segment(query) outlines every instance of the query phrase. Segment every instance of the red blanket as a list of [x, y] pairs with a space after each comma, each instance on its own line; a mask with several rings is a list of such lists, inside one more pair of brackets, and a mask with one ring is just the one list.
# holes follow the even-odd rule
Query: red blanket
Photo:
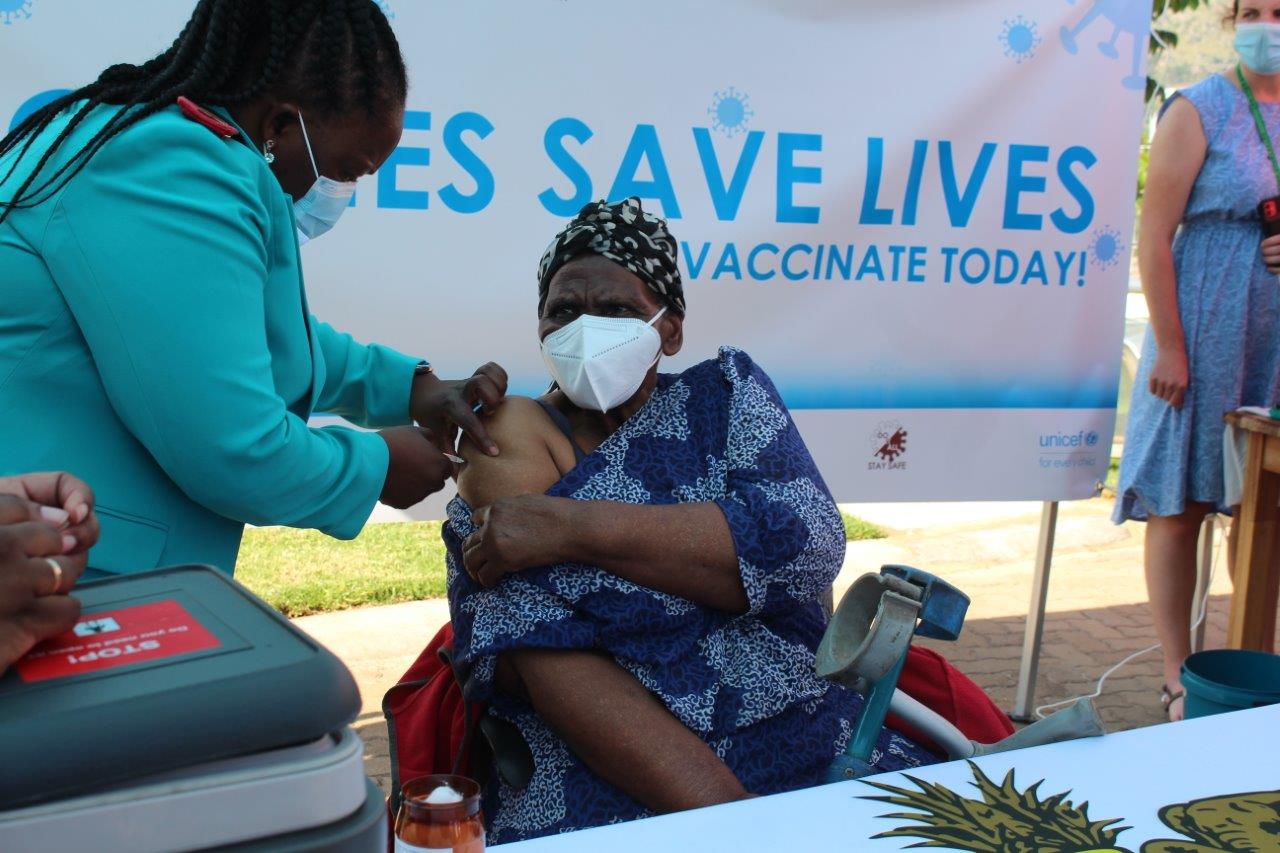
[[[452, 772], [460, 751], [466, 726], [462, 693], [452, 671], [440, 657], [440, 649], [452, 647], [453, 635], [451, 624], [446, 622], [394, 687], [389, 690], [383, 699], [383, 711], [388, 723], [393, 780], [393, 785], [400, 787], [404, 782], [426, 775]], [[468, 769], [464, 762], [458, 770], [465, 775]], [[483, 709], [476, 707], [472, 714], [478, 716]]]
[[[979, 743], [993, 743], [1013, 734], [1014, 728], [1008, 717], [985, 693], [981, 688], [939, 654], [927, 648], [912, 646], [897, 687], [952, 723], [968, 738]], [[932, 746], [932, 742], [920, 732], [891, 714], [886, 721], [888, 726], [923, 744]]]

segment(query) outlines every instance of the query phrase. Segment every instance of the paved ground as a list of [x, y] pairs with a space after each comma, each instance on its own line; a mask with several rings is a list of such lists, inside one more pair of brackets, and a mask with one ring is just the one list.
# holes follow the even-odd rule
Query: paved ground
[[[940, 574], [971, 596], [973, 603], [959, 643], [931, 643], [980, 684], [1004, 708], [1013, 703], [1039, 523], [1040, 504], [855, 505], [850, 510], [891, 530], [890, 539], [849, 544], [847, 561], [836, 585], [837, 599], [856, 577], [885, 563], [906, 563]], [[1090, 692], [1099, 676], [1114, 662], [1154, 643], [1142, 576], [1142, 525], [1113, 526], [1109, 523], [1110, 501], [1098, 500], [1062, 505], [1036, 701], [1048, 702]], [[427, 601], [304, 617], [295, 622], [339, 655], [355, 673], [365, 706], [356, 726], [365, 741], [367, 772], [386, 789], [389, 783], [386, 732], [380, 709], [381, 698], [448, 616], [444, 601]], [[1154, 652], [1126, 666], [1109, 680], [1098, 704], [1105, 723], [1116, 730], [1157, 723], [1163, 719], [1157, 697], [1161, 679], [1158, 654]], [[1229, 589], [1223, 548], [1209, 602], [1207, 641], [1210, 647], [1224, 642]]]

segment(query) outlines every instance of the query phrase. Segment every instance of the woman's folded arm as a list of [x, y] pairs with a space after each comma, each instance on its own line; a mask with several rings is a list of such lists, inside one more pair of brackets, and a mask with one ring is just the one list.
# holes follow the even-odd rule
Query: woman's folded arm
[[587, 501], [563, 508], [576, 519], [572, 536], [565, 539], [563, 560], [595, 566], [640, 585], [679, 596], [702, 605], [730, 613], [745, 613], [749, 606], [740, 574], [734, 542], [726, 519], [717, 504], [709, 502], [668, 505], [640, 505], [606, 501]]
[[516, 675], [536, 713], [596, 775], [616, 786], [654, 812], [670, 812], [733, 801], [750, 796], [724, 762], [626, 670], [606, 654], [593, 651], [526, 648], [510, 652], [502, 656]]
[[637, 505], [606, 501], [579, 501], [542, 495], [573, 465], [572, 447], [535, 401], [517, 397], [508, 399], [486, 425], [503, 450], [500, 456], [490, 458], [464, 440], [462, 451], [468, 462], [459, 479], [459, 492], [479, 513], [485, 527], [471, 544], [475, 546], [490, 537], [482, 554], [469, 547], [468, 569], [488, 583], [506, 573], [545, 564], [568, 562], [592, 565], [637, 584], [727, 612], [740, 613], [747, 609], [747, 600], [739, 574], [735, 548], [725, 516], [713, 502], [661, 506]]

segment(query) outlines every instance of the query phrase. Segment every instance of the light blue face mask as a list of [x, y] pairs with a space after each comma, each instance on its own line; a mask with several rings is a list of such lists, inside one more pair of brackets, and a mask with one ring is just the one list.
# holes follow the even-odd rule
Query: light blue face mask
[[1237, 25], [1234, 45], [1242, 63], [1253, 72], [1263, 75], [1280, 74], [1280, 24], [1272, 23], [1248, 23]]
[[320, 175], [303, 118], [299, 112], [299, 121], [316, 180], [305, 195], [294, 203], [294, 211], [300, 246], [330, 230], [336, 223], [348, 205], [356, 187], [356, 182], [340, 182]]

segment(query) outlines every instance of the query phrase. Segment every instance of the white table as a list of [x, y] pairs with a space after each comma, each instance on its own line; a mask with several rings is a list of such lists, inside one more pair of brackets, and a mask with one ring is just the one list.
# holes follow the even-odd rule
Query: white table
[[[1120, 818], [1127, 827], [1116, 843], [1122, 850], [1137, 851], [1146, 840], [1184, 838], [1160, 822], [1157, 815], [1163, 807], [1202, 798], [1280, 789], [1280, 706], [1273, 706], [982, 758], [976, 764], [998, 784], [1010, 768], [1016, 768], [1017, 787], [1021, 792], [1042, 778], [1041, 797], [1071, 789], [1072, 802], [1087, 801], [1090, 820]], [[910, 822], [879, 817], [901, 809], [861, 798], [879, 793], [862, 782], [845, 782], [801, 791], [492, 848], [508, 853], [618, 853], [688, 850], [731, 853], [790, 851], [902, 850], [920, 838], [870, 839], [873, 835]], [[978, 797], [967, 763], [954, 762], [922, 769], [912, 775], [943, 785], [966, 797]], [[873, 779], [902, 787], [914, 787], [899, 774], [884, 774]], [[1280, 850], [1279, 833], [1273, 849]]]

